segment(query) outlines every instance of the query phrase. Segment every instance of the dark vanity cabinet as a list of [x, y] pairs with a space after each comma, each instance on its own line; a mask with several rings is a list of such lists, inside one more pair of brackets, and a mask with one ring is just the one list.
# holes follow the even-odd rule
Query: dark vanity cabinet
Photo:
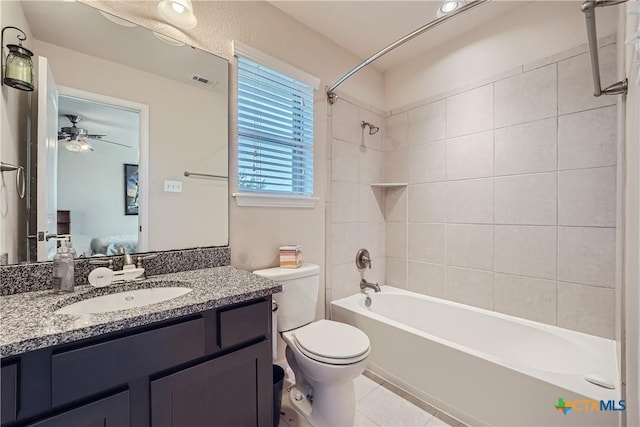
[[206, 311], [200, 313], [31, 352], [2, 360], [2, 427], [26, 426], [49, 427], [99, 426], [104, 427], [160, 427], [255, 426], [266, 427], [272, 424], [271, 297], [266, 297], [244, 303]]

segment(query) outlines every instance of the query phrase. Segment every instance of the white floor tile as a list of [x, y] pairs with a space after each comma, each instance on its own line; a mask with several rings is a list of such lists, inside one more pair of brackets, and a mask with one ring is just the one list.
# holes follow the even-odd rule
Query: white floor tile
[[368, 417], [375, 422], [382, 426], [424, 426], [433, 416], [416, 406], [383, 387], [378, 387], [358, 402], [358, 411]]
[[434, 416], [434, 417], [425, 424], [425, 427], [450, 427], [450, 425], [439, 419]]
[[361, 375], [355, 379], [354, 382], [355, 393], [356, 397], [356, 401], [359, 401], [375, 389], [380, 386], [379, 384], [369, 378], [364, 376], [365, 375]]
[[355, 426], [360, 427], [380, 427], [379, 425], [363, 414], [359, 412], [356, 412], [355, 422]]

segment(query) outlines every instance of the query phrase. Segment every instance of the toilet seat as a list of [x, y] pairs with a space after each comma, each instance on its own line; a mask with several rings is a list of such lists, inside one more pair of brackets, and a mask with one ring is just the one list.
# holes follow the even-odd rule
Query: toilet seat
[[346, 365], [356, 363], [366, 358], [370, 351], [370, 341], [366, 334], [357, 328], [347, 324], [323, 319], [293, 331], [293, 341], [297, 349], [307, 357], [320, 362], [335, 365]]

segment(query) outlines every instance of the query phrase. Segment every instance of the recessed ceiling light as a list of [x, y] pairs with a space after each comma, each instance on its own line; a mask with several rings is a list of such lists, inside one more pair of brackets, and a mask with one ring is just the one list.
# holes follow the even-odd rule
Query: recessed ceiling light
[[465, 0], [445, 0], [436, 11], [436, 17], [439, 18], [444, 16], [460, 8], [465, 4]]
[[194, 14], [191, 0], [161, 0], [157, 7], [160, 14], [165, 20], [174, 26], [183, 29], [194, 29], [197, 25], [197, 20]]

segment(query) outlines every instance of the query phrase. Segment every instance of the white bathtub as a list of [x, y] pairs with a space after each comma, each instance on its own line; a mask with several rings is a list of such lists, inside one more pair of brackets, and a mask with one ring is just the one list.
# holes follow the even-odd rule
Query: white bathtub
[[[368, 335], [372, 343], [368, 369], [440, 409], [470, 425], [531, 426], [619, 426], [620, 411], [593, 411], [594, 403], [584, 401], [614, 401], [615, 408], [620, 408], [620, 386], [615, 341], [601, 338], [390, 287], [384, 285], [382, 293], [370, 294], [372, 304], [367, 309], [363, 293], [331, 302], [332, 319], [357, 326]], [[615, 385], [615, 389], [604, 388], [586, 381], [584, 376], [595, 377]], [[567, 414], [555, 408], [560, 398], [575, 405]]]

